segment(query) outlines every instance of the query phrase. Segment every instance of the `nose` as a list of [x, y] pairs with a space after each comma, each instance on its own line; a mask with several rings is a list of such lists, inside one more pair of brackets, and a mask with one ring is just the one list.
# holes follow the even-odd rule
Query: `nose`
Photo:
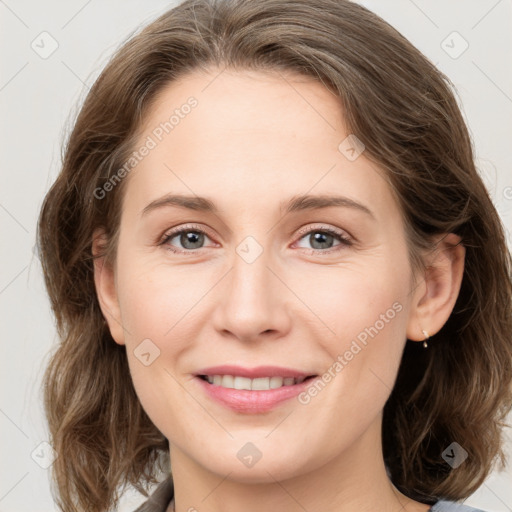
[[228, 336], [243, 341], [256, 341], [260, 339], [278, 338], [284, 336], [291, 328], [291, 314], [293, 295], [283, 283], [283, 278], [278, 276], [279, 271], [273, 263], [269, 251], [265, 250], [252, 262], [235, 252], [231, 270], [220, 283], [213, 320], [216, 330], [224, 337]]

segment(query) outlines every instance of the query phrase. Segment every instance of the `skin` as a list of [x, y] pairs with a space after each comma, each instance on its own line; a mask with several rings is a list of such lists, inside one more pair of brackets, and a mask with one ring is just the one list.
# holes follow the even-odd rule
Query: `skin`
[[[199, 103], [129, 174], [125, 188], [116, 261], [111, 267], [98, 257], [94, 271], [98, 297], [115, 342], [125, 345], [133, 382], [140, 401], [155, 425], [169, 439], [177, 511], [225, 512], [266, 510], [297, 511], [428, 511], [428, 506], [404, 497], [390, 482], [385, 471], [381, 446], [382, 411], [396, 377], [406, 338], [423, 342], [425, 329], [432, 335], [442, 327], [453, 309], [463, 273], [464, 249], [452, 233], [439, 242], [439, 250], [428, 256], [429, 272], [414, 277], [409, 261], [402, 215], [381, 170], [363, 154], [351, 162], [337, 147], [348, 136], [338, 99], [318, 82], [291, 74], [211, 70], [192, 73], [163, 89], [142, 127], [140, 142], [192, 95]], [[327, 371], [365, 328], [373, 325], [397, 302], [402, 308], [307, 405], [293, 398], [264, 414], [239, 414], [206, 397], [194, 376], [199, 368], [228, 363], [251, 367], [268, 364], [289, 367], [320, 375]], [[314, 195], [338, 193], [368, 207], [372, 214], [351, 207], [332, 207], [286, 213], [278, 207], [281, 202], [306, 193]], [[169, 193], [208, 197], [218, 207], [215, 213], [167, 205], [142, 214], [147, 205]], [[172, 228], [192, 224], [206, 231], [204, 240], [188, 250], [178, 236], [160, 245], [161, 238]], [[247, 236], [253, 237], [264, 251], [250, 264], [235, 251]], [[149, 366], [143, 365], [133, 352], [148, 337], [161, 353]], [[331, 226], [353, 242], [349, 246], [332, 237], [321, 247], [310, 235]], [[263, 454], [252, 468], [241, 463], [236, 453], [249, 441]], [[99, 229], [94, 236], [93, 251], [98, 252]], [[298, 233], [300, 228], [311, 228], [312, 233]], [[174, 254], [169, 247], [186, 252]]]

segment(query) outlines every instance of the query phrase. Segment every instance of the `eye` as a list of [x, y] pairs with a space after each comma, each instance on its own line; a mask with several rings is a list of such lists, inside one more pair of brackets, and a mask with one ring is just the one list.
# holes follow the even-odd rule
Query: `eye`
[[[335, 229], [331, 227], [323, 226], [321, 228], [313, 226], [306, 229], [300, 230], [298, 235], [302, 235], [298, 243], [304, 240], [312, 246], [308, 247], [300, 246], [307, 249], [312, 249], [313, 252], [328, 252], [335, 247], [340, 247], [334, 250], [338, 250], [344, 247], [352, 245], [352, 241], [345, 233], [340, 230]], [[333, 243], [337, 241], [339, 242], [337, 244]]]
[[[312, 245], [310, 247], [298, 246], [309, 250], [316, 254], [320, 252], [325, 253], [329, 253], [333, 250], [339, 250], [345, 247], [352, 245], [352, 241], [343, 231], [327, 226], [310, 226], [299, 231], [300, 238], [297, 244], [304, 240]], [[165, 233], [159, 245], [165, 246], [165, 248], [175, 253], [188, 254], [192, 254], [197, 250], [204, 248], [205, 239], [210, 239], [206, 231], [202, 228], [196, 225], [185, 225]], [[182, 247], [175, 247], [179, 245]]]
[[[205, 238], [209, 239], [209, 238], [205, 230], [197, 226], [191, 225], [187, 225], [170, 231], [165, 234], [160, 243], [160, 245], [165, 245], [167, 249], [177, 253], [190, 253], [195, 250], [203, 248]], [[181, 248], [176, 246], [176, 244], [180, 244]]]

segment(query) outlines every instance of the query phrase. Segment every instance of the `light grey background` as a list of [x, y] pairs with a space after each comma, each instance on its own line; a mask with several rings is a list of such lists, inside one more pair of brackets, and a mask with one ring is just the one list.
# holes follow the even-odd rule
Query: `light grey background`
[[[36, 218], [44, 195], [59, 170], [60, 148], [67, 127], [77, 106], [113, 52], [133, 32], [176, 3], [162, 0], [74, 0], [68, 1], [0, 0], [0, 40], [2, 57], [0, 66], [1, 162], [0, 222], [2, 235], [0, 272], [1, 358], [0, 432], [3, 456], [0, 471], [0, 511], [56, 511], [50, 492], [49, 471], [39, 466], [51, 462], [51, 449], [44, 443], [47, 438], [41, 403], [40, 383], [43, 369], [56, 338], [38, 259], [33, 254]], [[512, 0], [394, 0], [388, 1], [366, 0], [361, 2], [387, 20], [407, 37], [454, 81], [474, 140], [479, 166], [511, 239], [512, 225], [512, 160], [510, 150], [512, 135]], [[492, 512], [512, 512], [512, 460], [507, 472], [493, 473], [479, 490], [465, 502]], [[123, 500], [122, 511], [130, 511], [144, 499], [133, 492]], [[507, 429], [507, 452], [512, 455], [512, 436]], [[59, 46], [50, 56], [51, 44]]]

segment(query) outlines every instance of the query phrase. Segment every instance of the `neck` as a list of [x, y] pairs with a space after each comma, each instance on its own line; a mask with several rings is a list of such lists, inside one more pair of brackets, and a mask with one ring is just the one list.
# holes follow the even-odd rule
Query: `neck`
[[[381, 444], [381, 421], [373, 423], [351, 447], [319, 467], [304, 471], [298, 467], [296, 476], [282, 480], [278, 478], [279, 469], [270, 467], [264, 472], [267, 476], [255, 483], [235, 480], [235, 470], [227, 475], [219, 475], [200, 465], [175, 445], [171, 445], [171, 460], [174, 485], [174, 505], [176, 512], [196, 511], [207, 512], [259, 512], [263, 510], [279, 510], [283, 512], [303, 512], [307, 510], [321, 510], [325, 512], [368, 512], [378, 510], [382, 512], [427, 512], [431, 507], [407, 498], [393, 486], [387, 475], [383, 459]], [[173, 510], [172, 505], [167, 510]]]

